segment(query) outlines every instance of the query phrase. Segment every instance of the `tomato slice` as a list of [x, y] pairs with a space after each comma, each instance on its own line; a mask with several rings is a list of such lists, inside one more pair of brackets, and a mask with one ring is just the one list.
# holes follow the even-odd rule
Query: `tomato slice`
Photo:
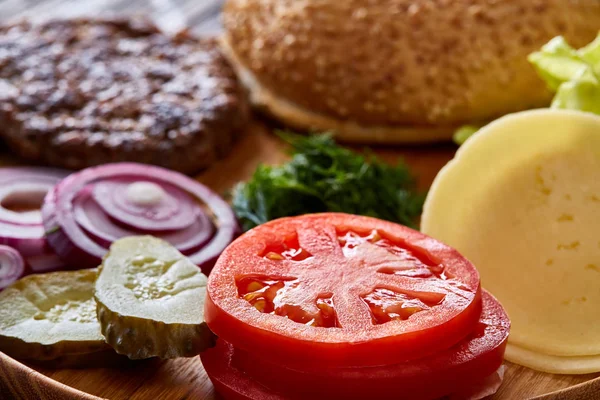
[[315, 363], [332, 366], [369, 366], [390, 364], [431, 354], [454, 345], [473, 331], [481, 311], [480, 281], [478, 273], [471, 263], [452, 248], [407, 227], [373, 218], [335, 213], [323, 213], [275, 220], [251, 230], [232, 243], [221, 255], [209, 278], [205, 308], [205, 318], [212, 331], [235, 347], [295, 364]]
[[478, 382], [483, 381], [501, 366], [511, 323], [501, 305], [489, 293], [483, 292], [483, 310], [477, 326], [471, 334], [458, 344], [437, 354], [417, 360], [386, 366], [359, 368], [324, 368], [317, 365], [301, 370], [288, 367], [237, 349], [220, 339], [216, 347], [201, 355], [202, 361], [210, 378], [225, 399], [279, 399], [311, 399], [315, 400], [348, 399], [433, 399], [470, 389]]

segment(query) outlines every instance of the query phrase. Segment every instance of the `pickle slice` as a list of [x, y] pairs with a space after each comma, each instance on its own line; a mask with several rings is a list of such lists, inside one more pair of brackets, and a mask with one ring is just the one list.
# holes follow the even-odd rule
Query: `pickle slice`
[[127, 355], [130, 359], [192, 357], [214, 344], [214, 337], [204, 321], [203, 308], [206, 291], [207, 277], [201, 273], [199, 268], [168, 243], [150, 236], [124, 238], [114, 242], [99, 269], [95, 295], [101, 330], [109, 344], [120, 354]]
[[59, 365], [72, 367], [79, 366], [103, 365], [105, 361], [112, 361], [120, 357], [107, 345], [101, 333], [96, 314], [96, 306], [93, 295], [97, 270], [85, 270], [31, 275], [16, 282], [0, 293], [0, 351], [19, 359], [43, 361], [46, 365], [53, 366]]

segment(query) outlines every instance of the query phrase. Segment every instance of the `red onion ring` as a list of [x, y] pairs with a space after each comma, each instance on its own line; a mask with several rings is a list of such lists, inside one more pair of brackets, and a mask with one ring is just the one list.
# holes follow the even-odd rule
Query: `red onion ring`
[[27, 264], [34, 272], [43, 272], [58, 269], [64, 267], [64, 263], [57, 257], [47, 243], [41, 214], [39, 210], [17, 212], [6, 208], [6, 203], [27, 204], [35, 203], [36, 198], [42, 199], [48, 191], [52, 188], [62, 179], [68, 175], [68, 171], [55, 169], [24, 167], [0, 168], [0, 244], [9, 246], [15, 249], [24, 257]]
[[[95, 200], [95, 196], [91, 195], [92, 189], [85, 187], [75, 199], [73, 210], [76, 222], [103, 247], [108, 248], [111, 243], [123, 237], [139, 235], [141, 230], [133, 230], [126, 226], [121, 226], [117, 220], [113, 220]], [[155, 236], [169, 242], [178, 248], [185, 255], [193, 254], [213, 236], [214, 226], [206, 213], [190, 209], [188, 216], [188, 227], [177, 231], [153, 233]], [[189, 215], [196, 215], [196, 218], [190, 218]]]
[[19, 252], [11, 247], [0, 245], [0, 291], [13, 283], [23, 276], [25, 271], [25, 263]]
[[[116, 163], [86, 169], [68, 176], [46, 195], [42, 212], [48, 243], [60, 257], [81, 268], [97, 266], [108, 250], [109, 244], [117, 238], [134, 235], [153, 234], [170, 242], [207, 273], [218, 256], [239, 232], [237, 221], [229, 205], [219, 196], [198, 182], [182, 174], [154, 166], [132, 163]], [[157, 186], [165, 192], [148, 204], [143, 204], [147, 199], [142, 197], [139, 204], [122, 206], [114, 203], [131, 201], [123, 195], [135, 182], [150, 183], [151, 188]], [[185, 219], [187, 226], [182, 229], [161, 229], [169, 224], [165, 215], [177, 215], [176, 219]], [[202, 204], [210, 211], [216, 226], [211, 224]], [[106, 193], [107, 186], [123, 193]], [[172, 208], [171, 200], [183, 206]], [[169, 226], [184, 226], [179, 222]], [[100, 184], [103, 190], [94, 190]], [[164, 201], [164, 194], [168, 195], [168, 201]], [[130, 209], [132, 213], [124, 216]], [[149, 212], [143, 210], [145, 205]], [[184, 218], [178, 216], [183, 212]]]
[[[165, 182], [161, 183], [167, 195], [157, 206], [143, 207], [132, 203], [126, 199], [126, 189], [133, 181], [129, 179], [121, 179], [113, 181], [101, 181], [93, 186], [92, 194], [94, 199], [106, 214], [123, 224], [145, 231], [179, 230], [190, 226], [194, 220], [188, 217], [196, 207], [196, 202], [182, 190]], [[153, 179], [146, 179], [153, 182]]]

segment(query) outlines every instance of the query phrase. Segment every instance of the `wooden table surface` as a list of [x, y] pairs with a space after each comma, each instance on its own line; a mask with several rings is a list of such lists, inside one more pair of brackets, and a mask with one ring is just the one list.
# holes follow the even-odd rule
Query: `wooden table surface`
[[[94, 399], [98, 397], [114, 399], [215, 399], [215, 394], [198, 357], [161, 362], [151, 361], [138, 363], [118, 369], [68, 370], [54, 370], [36, 367], [31, 369], [0, 353], [0, 399], [20, 398], [25, 399]], [[163, 30], [174, 31], [190, 25], [197, 34], [209, 35], [218, 33], [220, 28], [218, 16], [221, 5], [221, 0], [11, 0], [0, 0], [0, 22], [22, 17], [41, 19], [54, 16], [67, 17], [112, 12], [120, 15], [133, 13], [150, 15]], [[249, 176], [259, 162], [279, 162], [285, 158], [280, 141], [268, 133], [268, 129], [259, 123], [249, 130], [228, 157], [200, 176], [199, 180], [219, 191], [227, 190], [234, 183]], [[521, 400], [566, 388], [591, 379], [596, 375], [576, 376], [560, 376], [540, 373], [508, 363], [508, 367], [502, 387], [493, 399]], [[402, 156], [418, 175], [421, 189], [426, 190], [439, 169], [452, 157], [455, 149], [452, 145], [409, 148], [379, 148], [376, 153], [392, 163]], [[596, 382], [595, 386], [589, 386], [587, 390], [576, 390], [549, 397], [554, 400], [567, 399], [600, 400], [600, 382]], [[5, 151], [0, 156], [0, 163], [6, 165], [20, 162]], [[95, 396], [85, 396], [84, 391]]]

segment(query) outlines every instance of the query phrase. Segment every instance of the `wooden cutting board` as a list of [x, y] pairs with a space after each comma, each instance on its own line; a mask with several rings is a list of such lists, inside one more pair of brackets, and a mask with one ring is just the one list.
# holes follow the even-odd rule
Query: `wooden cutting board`
[[[170, 400], [187, 399], [209, 400], [218, 399], [198, 357], [166, 361], [152, 360], [128, 364], [115, 369], [52, 370], [19, 363], [0, 352], [0, 399], [49, 399], [56, 400], [108, 398], [117, 400], [132, 399]], [[600, 378], [596, 379], [600, 374], [574, 376], [545, 374], [506, 362], [507, 369], [502, 386], [492, 400], [517, 400], [533, 398], [559, 400], [600, 400]], [[281, 141], [269, 133], [269, 129], [260, 123], [256, 123], [246, 133], [228, 157], [197, 178], [221, 194], [226, 191], [234, 184], [249, 177], [259, 163], [278, 163], [286, 159], [285, 148]], [[426, 190], [439, 170], [453, 155], [456, 148], [451, 145], [405, 148], [375, 148], [376, 153], [388, 162], [395, 162], [402, 157], [417, 175], [420, 189]], [[9, 154], [0, 156], [0, 162], [5, 165], [17, 163]]]

